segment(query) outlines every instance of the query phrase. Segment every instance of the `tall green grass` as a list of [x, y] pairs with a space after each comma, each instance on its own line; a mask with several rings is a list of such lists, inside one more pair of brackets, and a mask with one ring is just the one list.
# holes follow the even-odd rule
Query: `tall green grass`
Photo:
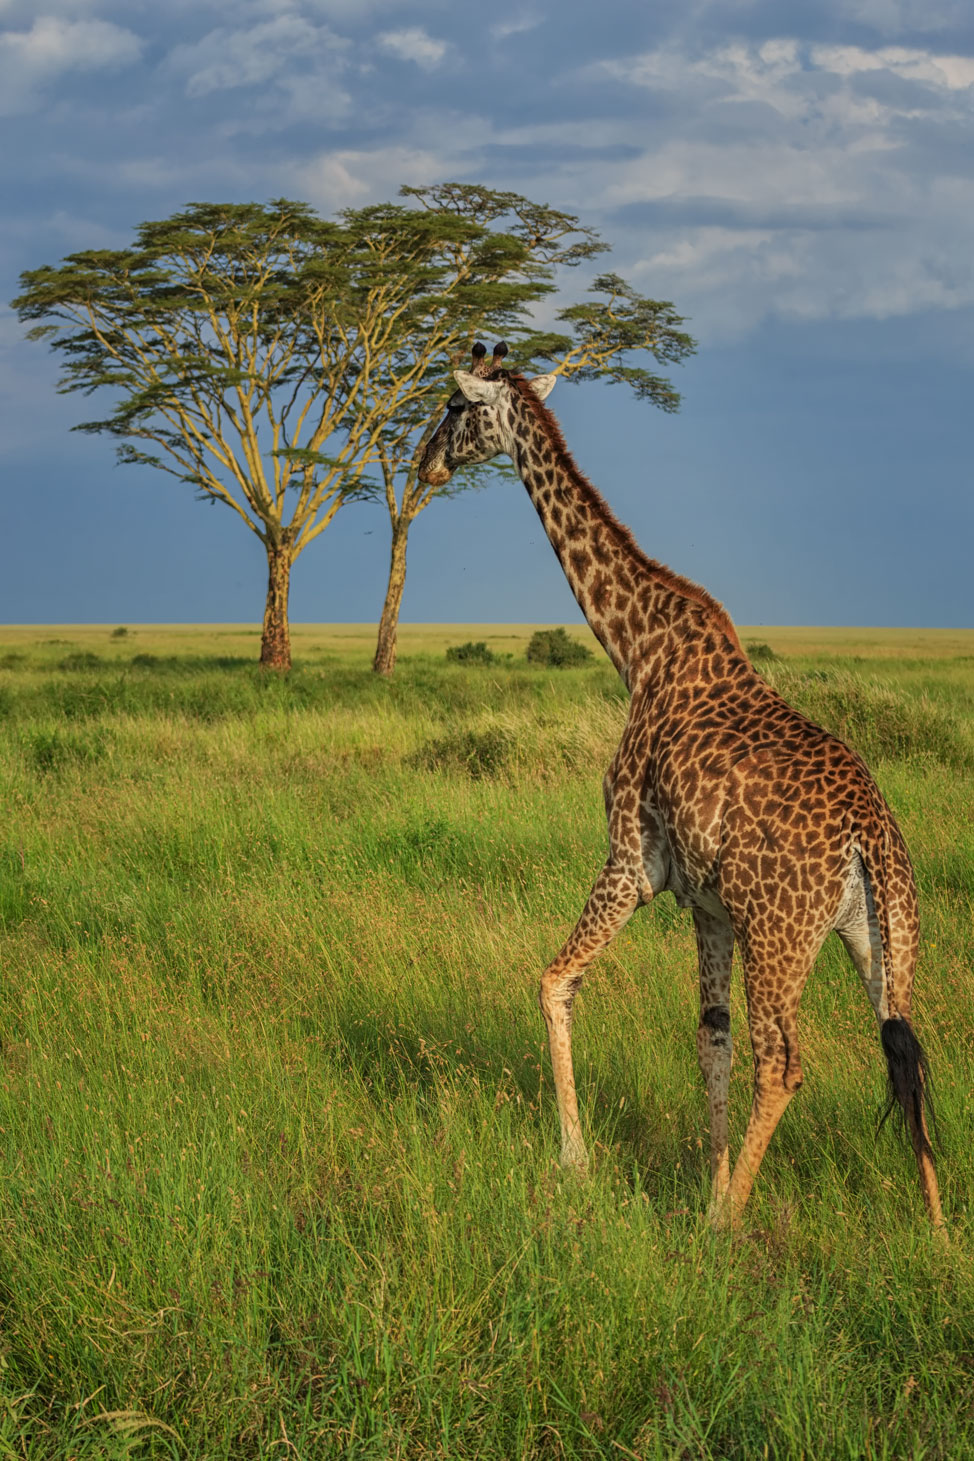
[[[873, 1019], [842, 950], [827, 946], [802, 1004], [806, 1086], [781, 1121], [739, 1239], [715, 1238], [706, 1227], [706, 1109], [695, 1057], [696, 983], [692, 927], [668, 897], [634, 921], [593, 968], [576, 1008], [577, 1079], [596, 1162], [585, 1184], [558, 1169], [556, 1120], [536, 995], [538, 974], [571, 927], [605, 852], [600, 780], [626, 712], [612, 671], [452, 665], [431, 653], [405, 659], [390, 685], [373, 679], [363, 654], [328, 650], [279, 681], [201, 637], [184, 656], [142, 632], [101, 645], [16, 646], [0, 677], [0, 776], [6, 813], [0, 855], [4, 977], [0, 999], [0, 1456], [409, 1458], [956, 1457], [974, 1453], [974, 1274], [970, 1265], [974, 1056], [968, 1013], [974, 937], [973, 665], [947, 658], [906, 673], [894, 664], [811, 656], [766, 667], [784, 693], [862, 748], [903, 824], [917, 867], [924, 919], [916, 1018], [935, 1076], [943, 1147], [939, 1166], [953, 1244], [945, 1255], [929, 1240], [913, 1166], [891, 1133], [875, 1136], [883, 1073]], [[736, 990], [732, 1130], [739, 1142], [751, 1094], [746, 1015]]]

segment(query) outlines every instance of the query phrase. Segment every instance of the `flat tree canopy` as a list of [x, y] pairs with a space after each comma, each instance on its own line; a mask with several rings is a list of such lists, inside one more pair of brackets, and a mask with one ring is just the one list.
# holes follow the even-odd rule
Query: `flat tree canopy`
[[75, 429], [116, 436], [120, 460], [148, 464], [191, 484], [202, 497], [228, 506], [264, 544], [269, 569], [260, 663], [276, 670], [290, 667], [288, 596], [292, 563], [350, 499], [372, 496], [386, 502], [393, 536], [389, 585], [375, 668], [392, 671], [409, 525], [438, 493], [419, 483], [415, 472], [453, 365], [466, 356], [477, 333], [506, 333], [522, 366], [552, 360], [563, 375], [618, 380], [663, 409], [674, 410], [680, 399], [668, 380], [630, 361], [630, 351], [648, 350], [658, 362], [680, 362], [694, 347], [670, 304], [643, 299], [612, 273], [595, 278], [590, 297], [561, 310], [554, 333], [533, 328], [532, 312], [556, 287], [556, 271], [591, 258], [606, 246], [575, 217], [510, 193], [464, 184], [401, 190], [408, 202], [347, 210], [329, 222], [305, 204], [282, 199], [264, 205], [197, 203], [165, 220], [140, 225], [132, 248], [72, 253], [59, 266], [25, 271], [14, 307], [63, 360], [62, 392], [103, 390], [113, 404], [109, 414]]

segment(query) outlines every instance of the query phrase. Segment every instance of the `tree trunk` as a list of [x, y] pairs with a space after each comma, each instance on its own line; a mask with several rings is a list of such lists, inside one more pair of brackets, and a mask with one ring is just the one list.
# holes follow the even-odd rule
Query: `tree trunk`
[[288, 612], [289, 584], [292, 561], [291, 541], [286, 540], [279, 544], [267, 543], [268, 570], [268, 586], [263, 625], [260, 664], [263, 669], [284, 672], [291, 669], [291, 655]]
[[379, 626], [377, 646], [373, 663], [373, 672], [386, 676], [392, 676], [396, 661], [398, 623], [406, 576], [406, 553], [409, 522], [401, 518], [393, 532], [388, 585]]

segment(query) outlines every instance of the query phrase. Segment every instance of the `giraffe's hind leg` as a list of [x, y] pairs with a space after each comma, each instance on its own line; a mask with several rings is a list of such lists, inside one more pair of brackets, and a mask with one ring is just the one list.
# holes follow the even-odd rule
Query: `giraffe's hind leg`
[[729, 998], [734, 936], [730, 921], [696, 908], [693, 913], [697, 945], [700, 983], [700, 1017], [696, 1038], [699, 1065], [707, 1088], [710, 1127], [711, 1183], [710, 1217], [713, 1222], [718, 1218], [729, 1184], [728, 1133], [728, 1098], [732, 1056]]
[[726, 1198], [715, 1215], [716, 1225], [737, 1224], [746, 1204], [767, 1148], [784, 1111], [803, 1081], [798, 1041], [797, 1012], [800, 997], [811, 961], [803, 967], [781, 963], [767, 969], [745, 958], [745, 973], [751, 1042], [754, 1056], [755, 1080], [752, 1106], [742, 1147], [729, 1182]]
[[640, 902], [641, 871], [610, 860], [601, 871], [573, 933], [542, 976], [539, 1001], [548, 1030], [550, 1055], [561, 1129], [561, 1162], [583, 1172], [587, 1166], [587, 1153], [580, 1126], [572, 1061], [571, 1034], [573, 1001], [586, 969], [593, 959], [625, 924]]

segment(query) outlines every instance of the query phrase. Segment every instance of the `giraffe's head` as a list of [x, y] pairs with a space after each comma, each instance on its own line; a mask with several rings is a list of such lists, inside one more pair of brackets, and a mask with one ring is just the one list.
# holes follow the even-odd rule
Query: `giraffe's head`
[[[518, 425], [517, 392], [508, 373], [501, 368], [508, 347], [502, 342], [495, 347], [491, 365], [486, 365], [486, 348], [480, 343], [474, 346], [471, 370], [454, 372], [458, 388], [447, 403], [447, 414], [426, 447], [419, 469], [420, 479], [433, 486], [443, 486], [458, 467], [487, 461], [501, 453], [515, 457]], [[544, 400], [554, 385], [555, 375], [541, 375], [527, 383], [540, 400]]]

